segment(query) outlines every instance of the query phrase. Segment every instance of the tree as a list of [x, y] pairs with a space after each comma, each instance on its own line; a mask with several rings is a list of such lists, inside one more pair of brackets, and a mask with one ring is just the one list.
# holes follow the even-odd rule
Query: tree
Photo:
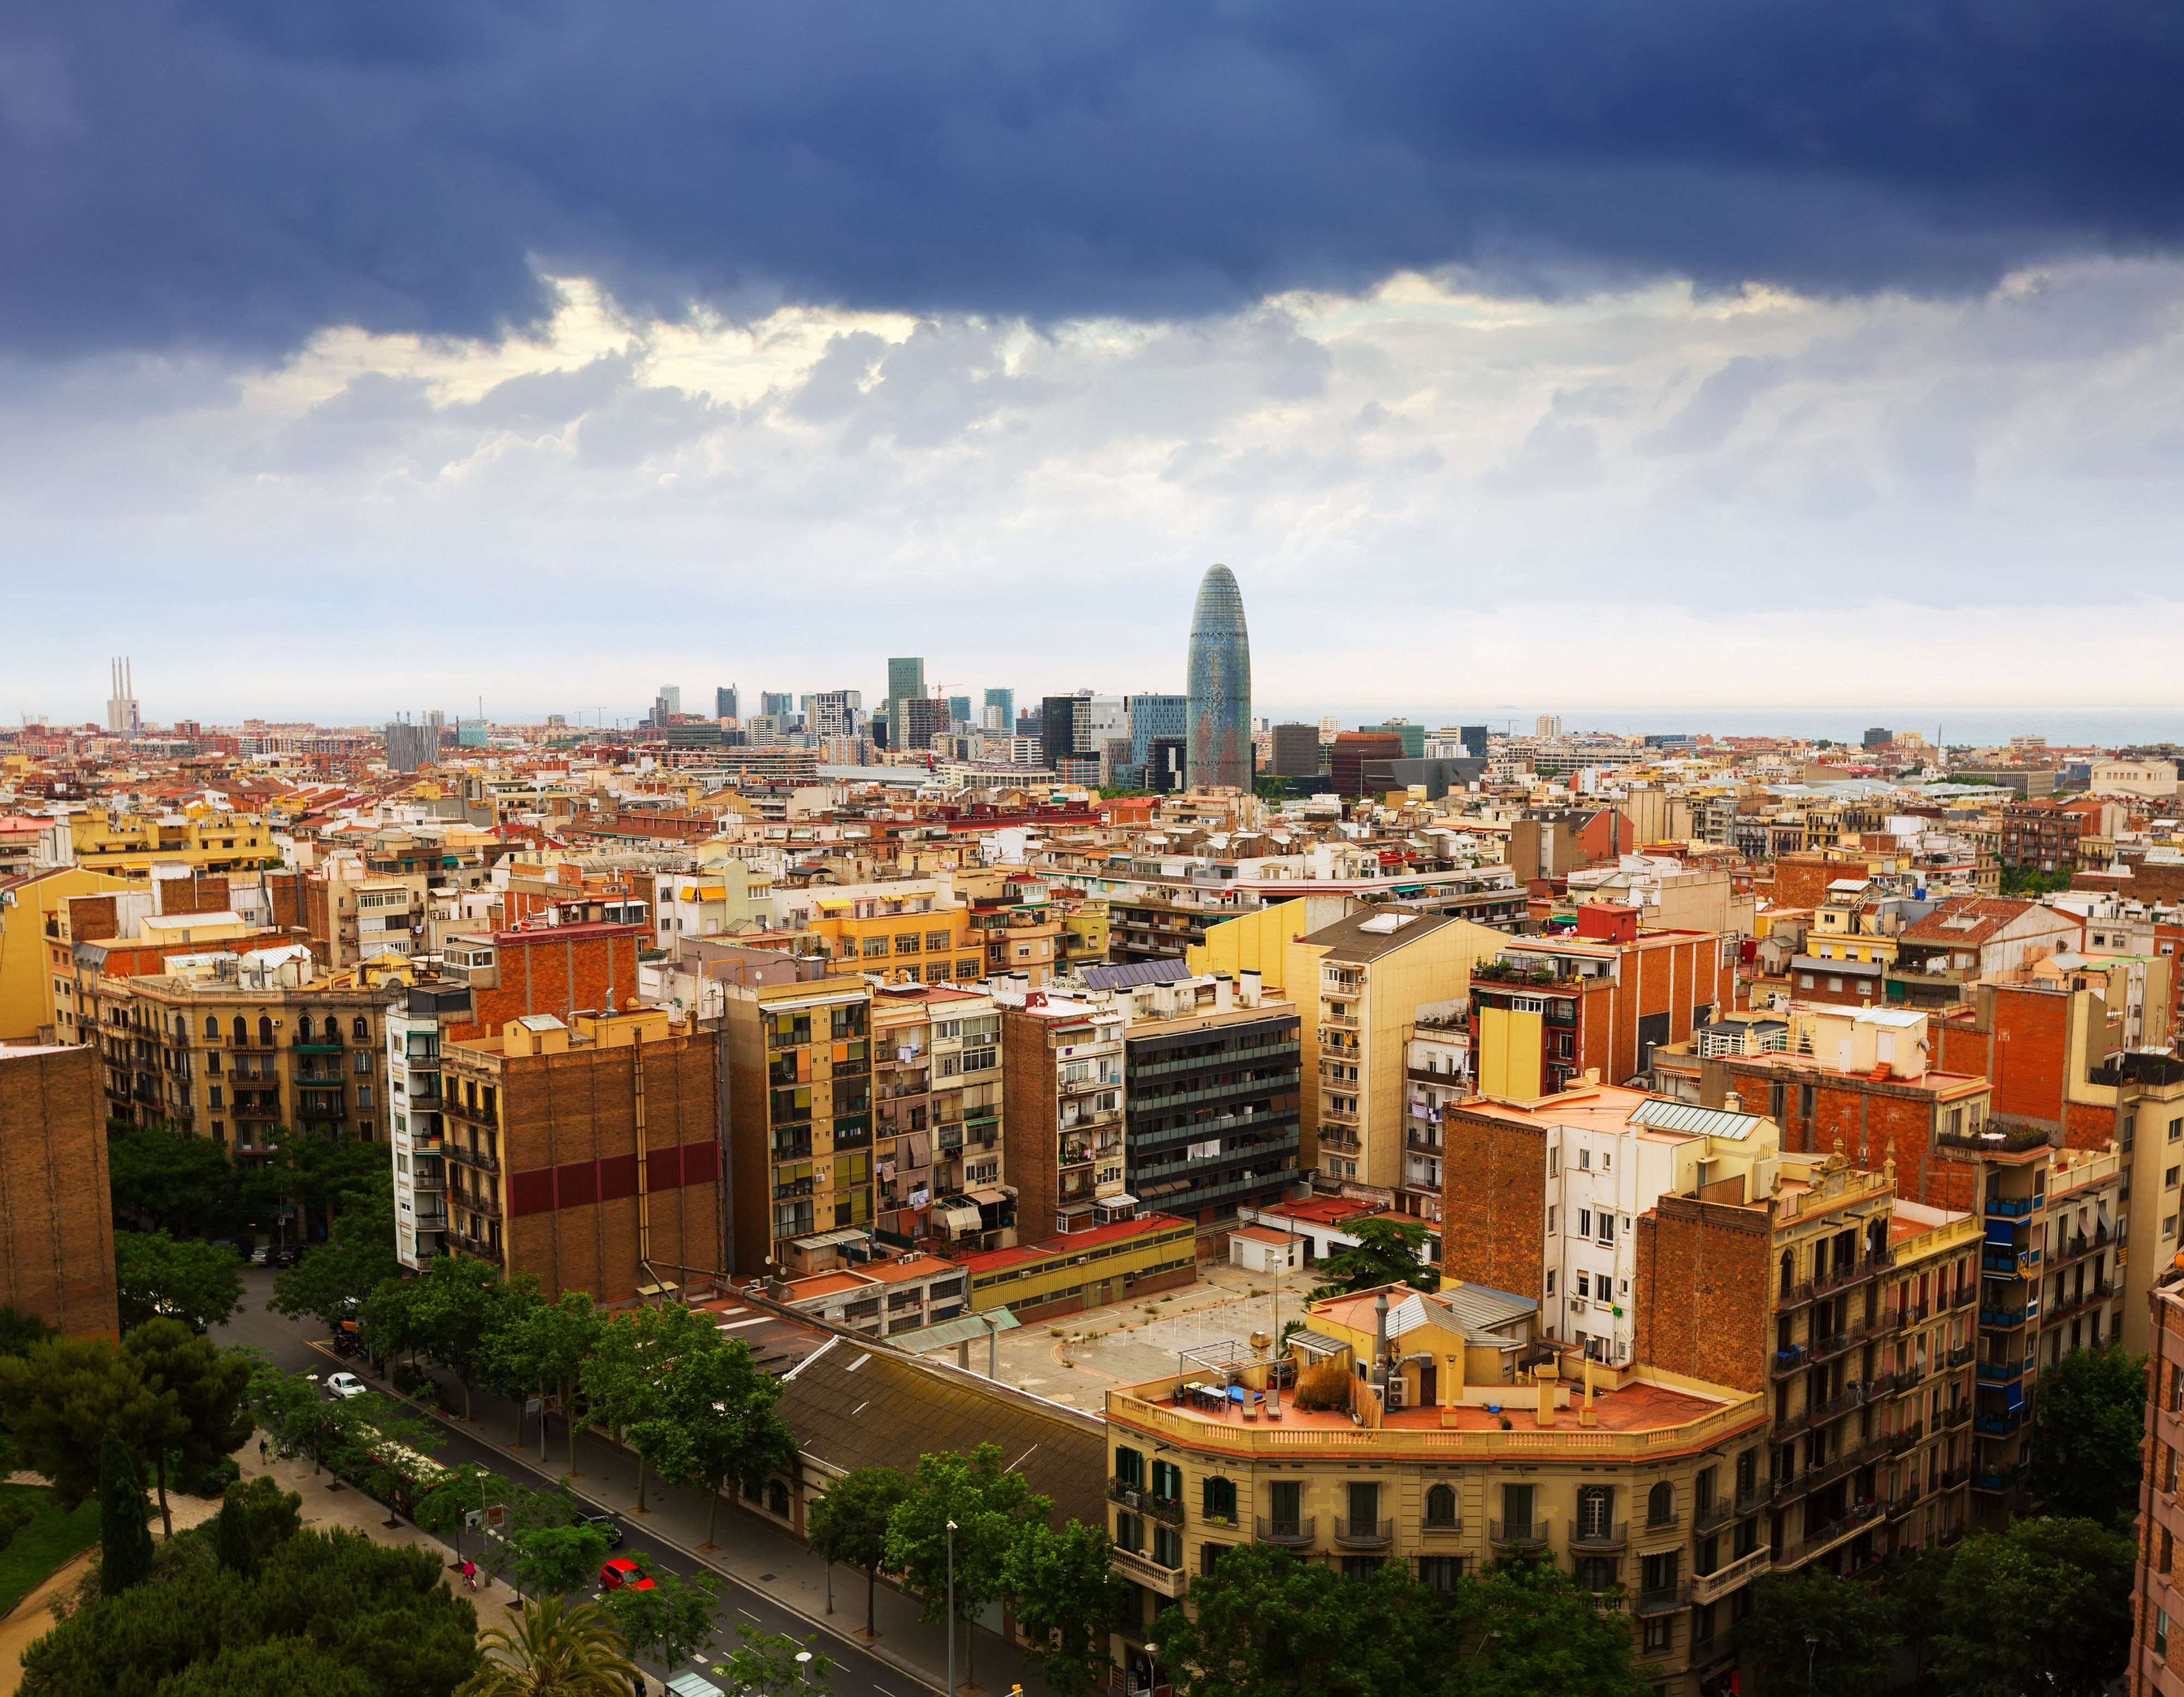
[[[392, 1288], [400, 1293], [404, 1341], [431, 1360], [454, 1372], [464, 1392], [464, 1419], [471, 1420], [473, 1383], [485, 1373], [488, 1346], [508, 1293], [496, 1268], [468, 1256], [434, 1256], [423, 1276]], [[373, 1298], [375, 1310], [387, 1292]]]
[[59, 1334], [41, 1317], [16, 1310], [12, 1305], [0, 1305], [0, 1356], [25, 1355], [37, 1344]]
[[610, 1544], [610, 1533], [603, 1526], [566, 1522], [515, 1527], [507, 1533], [517, 1577], [536, 1596], [566, 1595], [581, 1592], [594, 1585]]
[[740, 1624], [737, 1627], [739, 1647], [710, 1671], [726, 1680], [736, 1697], [790, 1697], [811, 1689], [813, 1681], [826, 1681], [837, 1665], [829, 1656], [813, 1650], [816, 1638], [805, 1643]]
[[[943, 1452], [922, 1455], [906, 1494], [890, 1516], [886, 1561], [904, 1576], [922, 1600], [921, 1619], [947, 1620], [951, 1566], [955, 1609], [951, 1632], [1007, 1593], [1009, 1557], [1028, 1525], [1047, 1523], [1052, 1513], [1051, 1499], [1033, 1494], [1022, 1474], [1003, 1469], [999, 1447], [989, 1441], [969, 1454]], [[972, 1676], [972, 1656], [967, 1649], [966, 1678]]]
[[198, 1333], [226, 1322], [242, 1305], [242, 1285], [233, 1251], [209, 1243], [177, 1242], [163, 1230], [149, 1232], [117, 1231], [114, 1235], [120, 1315], [125, 1332], [158, 1316], [171, 1316]]
[[332, 1329], [357, 1316], [381, 1285], [404, 1272], [395, 1252], [395, 1230], [391, 1188], [352, 1203], [333, 1220], [328, 1243], [306, 1251], [294, 1266], [277, 1274], [269, 1309], [291, 1317], [310, 1316]]
[[[248, 1585], [213, 1561], [181, 1565], [119, 1595], [109, 1594], [73, 1614], [24, 1653], [25, 1697], [114, 1697], [114, 1694], [188, 1692], [193, 1697], [298, 1693], [437, 1697], [460, 1684], [478, 1666], [474, 1608], [450, 1593], [435, 1551], [378, 1545], [356, 1534], [306, 1529], [274, 1547]], [[267, 1688], [266, 1666], [280, 1667], [283, 1644], [295, 1647], [292, 1686]]]
[[609, 1616], [598, 1604], [571, 1604], [564, 1597], [551, 1595], [527, 1608], [515, 1633], [492, 1627], [481, 1636], [487, 1663], [463, 1686], [458, 1697], [627, 1697], [642, 1676], [627, 1655], [627, 1642]]
[[794, 1434], [772, 1412], [784, 1388], [779, 1379], [758, 1369], [742, 1340], [723, 1341], [713, 1316], [699, 1310], [668, 1310], [684, 1316], [663, 1330], [660, 1345], [671, 1364], [659, 1383], [655, 1415], [631, 1427], [631, 1441], [663, 1480], [677, 1486], [703, 1486], [709, 1496], [705, 1549], [714, 1549], [720, 1495], [730, 1479], [747, 1487], [795, 1466], [799, 1448]]
[[720, 1581], [710, 1572], [697, 1572], [686, 1578], [670, 1572], [652, 1571], [649, 1557], [639, 1552], [633, 1558], [655, 1582], [651, 1588], [627, 1587], [606, 1594], [602, 1601], [634, 1653], [671, 1668], [682, 1664], [709, 1642], [715, 1630]]
[[1318, 1268], [1326, 1281], [1312, 1293], [1314, 1299], [1392, 1285], [1405, 1285], [1424, 1292], [1439, 1288], [1439, 1276], [1419, 1257], [1427, 1238], [1427, 1227], [1420, 1222], [1367, 1219], [1349, 1227], [1360, 1242], [1323, 1260]]
[[71, 1510], [100, 1489], [102, 1442], [108, 1432], [118, 1433], [133, 1456], [148, 1454], [147, 1436], [164, 1419], [158, 1401], [112, 1342], [101, 1338], [53, 1338], [21, 1355], [0, 1357], [0, 1416], [23, 1463], [49, 1478], [60, 1506]]
[[[678, 1307], [655, 1307], [616, 1316], [599, 1327], [591, 1352], [581, 1366], [580, 1377], [584, 1393], [599, 1416], [619, 1433], [630, 1433], [660, 1418], [665, 1410], [663, 1391], [677, 1346], [704, 1347], [691, 1338], [690, 1311]], [[640, 1445], [636, 1513], [645, 1514], [646, 1453]], [[697, 1320], [717, 1339], [716, 1321], [700, 1315]]]
[[1060, 1697], [1073, 1697], [1106, 1687], [1112, 1667], [1109, 1636], [1127, 1599], [1128, 1586], [1111, 1569], [1112, 1542], [1105, 1528], [1069, 1520], [1058, 1533], [1043, 1523], [1028, 1525], [1008, 1557], [1007, 1590], [1015, 1598], [1017, 1621], [1029, 1639], [1028, 1651], [1039, 1666], [1046, 1683]]
[[1160, 1645], [1160, 1672], [1187, 1697], [1343, 1697], [1429, 1689], [1439, 1684], [1440, 1670], [1412, 1648], [1424, 1591], [1391, 1563], [1363, 1582], [1349, 1580], [1332, 1567], [1302, 1561], [1274, 1545], [1242, 1544], [1222, 1557], [1212, 1572], [1193, 1578], [1187, 1593], [1189, 1611], [1172, 1605], [1159, 1613], [1151, 1635]]
[[2126, 1527], [2137, 1512], [2141, 1478], [2141, 1443], [2145, 1429], [2146, 1360], [2112, 1349], [2071, 1351], [2041, 1372], [2031, 1435], [2032, 1484], [2047, 1513], [2062, 1517], [2093, 1519], [2115, 1528]]
[[135, 1461], [118, 1433], [109, 1429], [101, 1443], [99, 1484], [101, 1548], [100, 1586], [103, 1595], [117, 1597], [149, 1576], [153, 1561], [142, 1478]]
[[1526, 1697], [1540, 1691], [1581, 1691], [1601, 1697], [1643, 1697], [1653, 1689], [1636, 1666], [1630, 1626], [1607, 1600], [1593, 1593], [1549, 1561], [1525, 1559], [1496, 1563], [1480, 1578], [1458, 1587], [1451, 1612], [1458, 1633], [1452, 1650], [1431, 1650], [1436, 1661], [1452, 1654], [1462, 1679], [1443, 1688], [1471, 1697]]
[[484, 1360], [487, 1379], [513, 1398], [517, 1406], [516, 1442], [521, 1443], [521, 1403], [527, 1392], [554, 1388], [559, 1394], [567, 1439], [567, 1472], [576, 1477], [576, 1438], [592, 1405], [584, 1369], [597, 1349], [607, 1321], [585, 1292], [568, 1291], [550, 1305], [538, 1297], [534, 1282], [526, 1277], [512, 1283], [506, 1303], [485, 1342]]
[[156, 1482], [165, 1535], [174, 1535], [166, 1492], [171, 1471], [178, 1467], [183, 1477], [203, 1477], [213, 1465], [224, 1461], [248, 1438], [255, 1422], [243, 1402], [253, 1370], [248, 1357], [220, 1349], [208, 1339], [193, 1335], [179, 1320], [162, 1318], [144, 1322], [125, 1338], [121, 1357], [160, 1405], [157, 1431], [146, 1431], [146, 1454]]
[[2135, 1554], [2133, 1540], [2092, 1519], [2017, 1519], [2003, 1532], [1975, 1534], [1959, 1546], [1941, 1586], [1942, 1624], [1935, 1643], [1934, 1668], [1945, 1689], [1972, 1697], [2010, 1697], [2033, 1690], [2062, 1697], [2097, 1697], [2125, 1668], [2131, 1629], [2131, 1601]]
[[239, 1497], [231, 1491], [225, 1499], [215, 1523], [214, 1541], [219, 1565], [247, 1581], [254, 1576], [259, 1563], [247, 1511]]
[[910, 1490], [910, 1480], [893, 1468], [869, 1467], [853, 1470], [830, 1483], [824, 1494], [809, 1506], [806, 1531], [811, 1546], [827, 1563], [839, 1562], [865, 1570], [867, 1576], [867, 1638], [876, 1638], [876, 1583], [878, 1572], [886, 1561], [889, 1524], [893, 1512]]
[[1839, 1578], [1809, 1567], [1793, 1575], [1762, 1577], [1752, 1585], [1752, 1611], [1736, 1628], [1738, 1645], [1748, 1665], [1764, 1666], [1769, 1689], [1797, 1694], [1797, 1697], [1858, 1697], [1886, 1682], [1899, 1639], [1893, 1603], [1869, 1584]]
[[110, 1126], [108, 1144], [109, 1190], [114, 1217], [146, 1229], [166, 1229], [188, 1238], [231, 1238], [242, 1229], [249, 1216], [244, 1175], [212, 1139], [167, 1127]]

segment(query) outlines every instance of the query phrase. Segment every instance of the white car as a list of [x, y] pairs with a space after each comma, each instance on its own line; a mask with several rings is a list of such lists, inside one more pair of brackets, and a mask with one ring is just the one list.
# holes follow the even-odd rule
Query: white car
[[365, 1394], [370, 1388], [354, 1375], [346, 1372], [338, 1372], [329, 1376], [325, 1382], [325, 1388], [331, 1397], [344, 1400]]

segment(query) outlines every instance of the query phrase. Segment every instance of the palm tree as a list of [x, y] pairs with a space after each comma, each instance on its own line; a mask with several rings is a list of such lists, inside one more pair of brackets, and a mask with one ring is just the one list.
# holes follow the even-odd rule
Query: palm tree
[[565, 1597], [554, 1596], [537, 1600], [524, 1611], [516, 1633], [492, 1627], [480, 1636], [488, 1663], [462, 1687], [457, 1697], [624, 1697], [641, 1688], [639, 1669], [627, 1657], [627, 1641], [603, 1609], [592, 1602], [571, 1605]]

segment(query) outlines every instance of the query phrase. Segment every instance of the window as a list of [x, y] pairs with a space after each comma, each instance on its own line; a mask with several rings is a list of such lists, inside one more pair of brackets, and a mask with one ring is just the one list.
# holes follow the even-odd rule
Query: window
[[1649, 1492], [1647, 1500], [1647, 1521], [1649, 1525], [1657, 1527], [1672, 1524], [1675, 1521], [1674, 1487], [1670, 1483], [1664, 1480], [1655, 1484]]
[[1135, 1514], [1124, 1511], [1118, 1511], [1116, 1518], [1115, 1542], [1117, 1548], [1135, 1554], [1143, 1554], [1143, 1521]]
[[1431, 1555], [1418, 1558], [1418, 1577], [1421, 1583], [1435, 1591], [1447, 1594], [1455, 1591], [1462, 1581], [1463, 1557], [1451, 1555]]
[[1156, 1523], [1153, 1533], [1153, 1559], [1160, 1566], [1172, 1570], [1182, 1567], [1184, 1544], [1182, 1533], [1175, 1527], [1164, 1524]]
[[1591, 1294], [1591, 1275], [1587, 1272], [1580, 1271], [1576, 1275], [1574, 1295], [1580, 1298], [1589, 1298]]
[[906, 932], [896, 936], [894, 940], [894, 953], [898, 955], [913, 955], [921, 953], [921, 936], [915, 932]]
[[360, 1076], [368, 1074], [371, 1069], [371, 1055], [367, 1050], [359, 1050], [354, 1054], [353, 1071]]
[[1592, 1234], [1592, 1211], [1589, 1209], [1580, 1208], [1578, 1211], [1578, 1228], [1576, 1235], [1581, 1238], [1590, 1238]]
[[1529, 1538], [1532, 1534], [1534, 1488], [1531, 1485], [1507, 1484], [1502, 1487], [1505, 1533], [1511, 1538]]
[[1348, 1579], [1363, 1580], [1369, 1579], [1382, 1566], [1384, 1557], [1349, 1555], [1343, 1558], [1342, 1569], [1344, 1577]]
[[1580, 1171], [1591, 1171], [1591, 1152], [1589, 1149], [1580, 1148], [1578, 1152], [1578, 1167]]
[[950, 943], [950, 933], [944, 930], [925, 933], [925, 949], [929, 953], [944, 953], [949, 949]]
[[1574, 1565], [1577, 1580], [1580, 1586], [1596, 1594], [1607, 1592], [1617, 1584], [1619, 1563], [1615, 1557], [1585, 1556], [1578, 1558]]
[[1269, 1483], [1269, 1525], [1274, 1534], [1295, 1536], [1301, 1530], [1301, 1512], [1302, 1483], [1299, 1481], [1278, 1481]]
[[1233, 1480], [1216, 1476], [1204, 1478], [1201, 1487], [1201, 1511], [1203, 1517], [1210, 1521], [1220, 1521], [1233, 1524], [1236, 1518], [1236, 1489]]
[[1455, 1529], [1459, 1524], [1457, 1496], [1453, 1488], [1446, 1483], [1432, 1485], [1425, 1494], [1424, 1524], [1429, 1528]]
[[222, 1088], [218, 1085], [213, 1085], [208, 1088], [207, 1099], [207, 1107], [214, 1110], [219, 1110], [224, 1107]]
[[1596, 1539], [1609, 1536], [1613, 1532], [1613, 1490], [1611, 1487], [1585, 1486], [1578, 1492], [1578, 1531], [1580, 1537]]
[[2170, 1141], [2176, 1141], [2184, 1137], [2184, 1117], [2172, 1119], [2168, 1125], [2168, 1138]]
[[1201, 1574], [1210, 1575], [1213, 1573], [1221, 1557], [1226, 1555], [1233, 1546], [1205, 1542], [1201, 1547]]
[[[217, 1015], [207, 1015], [204, 1023], [204, 1035], [208, 1041], [217, 1041], [220, 1035], [220, 1023]], [[2176, 1133], [2172, 1125], [2172, 1137]]]
[[2171, 1166], [2165, 1171], [2164, 1180], [2164, 1189], [2177, 1188], [2180, 1178], [2180, 1167]]
[[1145, 1458], [1142, 1453], [1126, 1446], [1117, 1446], [1115, 1454], [1115, 1473], [1117, 1483], [1127, 1487], [1139, 1488], [1143, 1487]]
[[1680, 1552], [1674, 1550], [1645, 1556], [1642, 1560], [1641, 1586], [1645, 1593], [1658, 1593], [1673, 1590], [1678, 1582]]
[[1379, 1487], [1376, 1483], [1351, 1482], [1346, 1484], [1346, 1500], [1348, 1526], [1352, 1535], [1371, 1535], [1378, 1530]]
[[1598, 1232], [1596, 1242], [1603, 1247], [1613, 1247], [1615, 1238], [1615, 1215], [1603, 1210], [1598, 1217]]
[[863, 958], [875, 958], [885, 956], [889, 951], [887, 938], [883, 937], [874, 936], [862, 938], [861, 951]]
[[2157, 1609], [2155, 1612], [2153, 1639], [2153, 1645], [2156, 1655], [2165, 1660], [2168, 1633], [2170, 1621], [2165, 1611]]
[[2176, 1234], [2177, 1216], [2172, 1215], [2164, 1218], [2161, 1229], [2161, 1236], [2164, 1240], [2172, 1239]]
[[1156, 1499], [1165, 1502], [1179, 1505], [1183, 1497], [1183, 1475], [1180, 1468], [1174, 1464], [1156, 1460], [1151, 1467], [1151, 1494]]
[[1664, 1652], [1673, 1648], [1675, 1617], [1672, 1613], [1645, 1616], [1642, 1624], [1641, 1651], [1649, 1654]]
[[270, 1047], [274, 1044], [273, 1025], [270, 1016], [261, 1015], [258, 1021], [259, 1034], [258, 1040], [261, 1046]]

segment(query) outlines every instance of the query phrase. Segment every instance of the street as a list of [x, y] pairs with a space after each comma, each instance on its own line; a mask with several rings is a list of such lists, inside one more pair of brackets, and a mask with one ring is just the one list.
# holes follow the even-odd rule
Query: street
[[[755, 1585], [661, 1538], [656, 1509], [642, 1519], [624, 1511], [624, 1505], [587, 1494], [592, 1478], [580, 1478], [571, 1483], [577, 1496], [614, 1516], [624, 1539], [618, 1555], [644, 1550], [658, 1568], [683, 1575], [709, 1568], [722, 1578], [720, 1624], [710, 1655], [694, 1657], [688, 1667], [669, 1672], [702, 1671], [735, 1647], [738, 1623], [809, 1642], [838, 1663], [827, 1689], [857, 1697], [906, 1697], [941, 1689], [942, 1680], [928, 1680], [879, 1657], [848, 1633], [863, 1621], [863, 1576], [844, 1568], [836, 1581], [843, 1628], [818, 1624], [785, 1605], [763, 1589], [776, 1575], [760, 1572]], [[292, 1321], [265, 1308], [273, 1275], [262, 1268], [245, 1271], [245, 1305], [231, 1321], [211, 1333], [219, 1343], [251, 1344], [284, 1372], [349, 1370], [373, 1381], [367, 1364], [338, 1356], [323, 1340], [324, 1329], [311, 1321]], [[464, 1461], [549, 1486], [560, 1479], [566, 1442], [558, 1429], [553, 1436], [552, 1461], [542, 1466], [538, 1461], [534, 1427], [524, 1454], [487, 1440], [480, 1433], [508, 1426], [488, 1420], [482, 1408], [474, 1427], [443, 1422], [446, 1442], [435, 1458], [449, 1466]], [[1017, 1657], [996, 1636], [980, 1631], [979, 1658], [1008, 1666], [1007, 1679], [986, 1689], [1006, 1692], [1010, 1683], [1023, 1678]], [[723, 1504], [719, 1530], [724, 1544], [737, 1544], [745, 1532], [738, 1512]], [[596, 1478], [591, 1458], [580, 1449], [580, 1464]]]

